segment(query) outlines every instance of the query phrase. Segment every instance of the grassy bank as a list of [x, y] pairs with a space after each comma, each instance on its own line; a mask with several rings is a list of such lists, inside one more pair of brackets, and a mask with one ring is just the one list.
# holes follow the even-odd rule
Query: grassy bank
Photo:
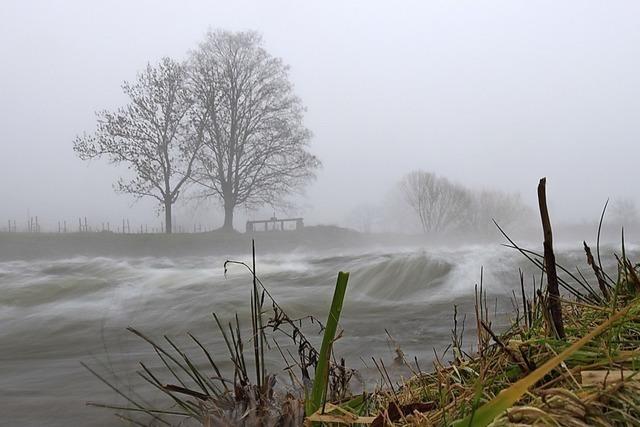
[[0, 260], [37, 259], [58, 259], [79, 256], [130, 257], [173, 257], [246, 254], [253, 238], [260, 239], [262, 251], [269, 252], [304, 250], [320, 250], [333, 247], [360, 246], [374, 242], [377, 237], [365, 235], [346, 229], [330, 226], [316, 226], [297, 231], [273, 232], [257, 232], [253, 234], [221, 232], [217, 231], [204, 233], [172, 234], [120, 234], [108, 232], [82, 233], [0, 233]]
[[[0, 261], [39, 259], [61, 259], [79, 256], [98, 257], [166, 257], [176, 258], [188, 256], [247, 256], [253, 238], [259, 243], [261, 254], [298, 251], [312, 252], [340, 249], [374, 250], [378, 248], [409, 247], [453, 248], [477, 244], [494, 244], [503, 241], [498, 231], [489, 235], [463, 235], [447, 233], [439, 235], [388, 233], [362, 233], [350, 229], [329, 225], [325, 226], [310, 226], [298, 231], [241, 233], [231, 232], [176, 233], [169, 235], [157, 233], [144, 234], [124, 234], [109, 232], [71, 233], [46, 233], [0, 232]], [[590, 224], [563, 228], [564, 243], [574, 244], [594, 229]], [[521, 241], [537, 241], [540, 230], [520, 229], [514, 235]], [[619, 228], [608, 227], [603, 234], [610, 236], [618, 233]], [[616, 244], [615, 239], [606, 242]]]
[[375, 411], [387, 420], [387, 424], [441, 426], [452, 425], [522, 425], [599, 426], [640, 425], [640, 379], [636, 375], [640, 366], [640, 315], [638, 267], [621, 256], [618, 271], [612, 276], [601, 274], [606, 296], [591, 288], [571, 297], [562, 298], [563, 318], [566, 335], [563, 339], [558, 338], [548, 312], [549, 299], [539, 287], [532, 295], [526, 295], [523, 284], [519, 301], [515, 302], [512, 326], [505, 332], [498, 334], [492, 330], [481, 290], [477, 297], [477, 315], [478, 333], [475, 338], [476, 350], [470, 354], [465, 351], [459, 328], [452, 332], [451, 360], [447, 363], [438, 359], [432, 372], [425, 373], [415, 366], [416, 375], [396, 389], [389, 383], [387, 389], [375, 395], [377, 406]]

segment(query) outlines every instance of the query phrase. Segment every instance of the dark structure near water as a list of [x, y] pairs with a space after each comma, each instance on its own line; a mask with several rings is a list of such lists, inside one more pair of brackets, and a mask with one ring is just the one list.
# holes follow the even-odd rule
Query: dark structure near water
[[[285, 231], [285, 223], [290, 222], [295, 222], [295, 230], [300, 230], [304, 228], [303, 218], [297, 218], [279, 219], [274, 216], [266, 220], [262, 220], [246, 221], [246, 232], [248, 233], [256, 231]], [[261, 224], [265, 225], [263, 229], [259, 229], [255, 226]]]

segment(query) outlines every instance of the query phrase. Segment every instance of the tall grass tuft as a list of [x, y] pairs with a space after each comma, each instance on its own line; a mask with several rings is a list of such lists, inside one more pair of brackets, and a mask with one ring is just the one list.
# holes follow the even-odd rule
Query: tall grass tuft
[[[130, 327], [128, 331], [150, 344], [161, 364], [161, 369], [153, 368], [141, 361], [138, 375], [169, 400], [165, 405], [150, 405], [142, 397], [110, 380], [95, 369], [83, 363], [88, 370], [126, 401], [125, 406], [92, 402], [87, 405], [115, 410], [118, 418], [135, 424], [182, 425], [190, 421], [205, 426], [301, 426], [305, 417], [305, 407], [317, 410], [329, 398], [344, 397], [353, 371], [346, 368], [343, 361], [337, 365], [330, 356], [344, 299], [349, 274], [340, 272], [326, 326], [312, 316], [301, 319], [291, 319], [269, 292], [256, 273], [256, 251], [253, 243], [251, 264], [229, 260], [224, 263], [225, 274], [230, 265], [240, 265], [250, 271], [252, 282], [250, 297], [251, 311], [251, 337], [244, 338], [240, 319], [237, 315], [230, 321], [225, 321], [213, 312], [213, 319], [225, 344], [233, 368], [228, 372], [219, 367], [210, 350], [195, 336], [187, 334], [201, 354], [197, 358], [183, 350], [172, 338], [165, 336], [160, 340], [150, 337], [138, 329]], [[265, 353], [268, 347], [267, 331], [287, 337], [298, 350], [297, 360], [289, 360], [293, 355], [284, 352], [274, 337], [273, 342], [283, 356], [295, 390], [285, 391], [276, 389], [276, 375], [266, 372]], [[325, 330], [320, 353], [315, 349], [300, 328], [305, 319]], [[345, 406], [362, 410], [364, 398], [360, 396], [356, 401], [347, 401]], [[309, 372], [312, 368], [315, 380], [310, 393], [305, 386], [311, 382]], [[135, 416], [146, 415], [148, 420], [143, 422]]]

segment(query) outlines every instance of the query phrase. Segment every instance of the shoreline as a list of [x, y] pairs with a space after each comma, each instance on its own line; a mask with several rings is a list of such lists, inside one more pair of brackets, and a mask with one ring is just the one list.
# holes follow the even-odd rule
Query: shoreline
[[[317, 225], [298, 230], [247, 233], [214, 231], [210, 232], [162, 234], [158, 233], [136, 234], [119, 234], [111, 232], [69, 233], [56, 233], [0, 232], [0, 262], [6, 261], [44, 259], [61, 259], [79, 256], [98, 257], [168, 257], [177, 259], [192, 256], [226, 256], [245, 255], [250, 253], [251, 241], [255, 239], [258, 254], [300, 251], [313, 251], [373, 248], [448, 248], [472, 245], [502, 244], [506, 242], [497, 229], [490, 235], [448, 234], [434, 235], [389, 233], [363, 233], [351, 229], [328, 225]], [[556, 232], [558, 243], [576, 247], [585, 237], [596, 244], [592, 226], [582, 226], [560, 227]], [[540, 230], [505, 230], [516, 242], [537, 242]], [[604, 226], [602, 244], [619, 242], [620, 231], [618, 226]], [[632, 228], [625, 228], [625, 235], [632, 237], [638, 232]]]

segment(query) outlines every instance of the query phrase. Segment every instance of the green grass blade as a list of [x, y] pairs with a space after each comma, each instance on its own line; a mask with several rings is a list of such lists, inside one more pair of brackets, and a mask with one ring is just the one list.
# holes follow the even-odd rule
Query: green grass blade
[[321, 408], [324, 401], [328, 380], [329, 366], [331, 351], [344, 301], [349, 274], [345, 272], [339, 272], [332, 302], [325, 329], [314, 380], [311, 396], [307, 399], [305, 407], [307, 416], [311, 415]]

